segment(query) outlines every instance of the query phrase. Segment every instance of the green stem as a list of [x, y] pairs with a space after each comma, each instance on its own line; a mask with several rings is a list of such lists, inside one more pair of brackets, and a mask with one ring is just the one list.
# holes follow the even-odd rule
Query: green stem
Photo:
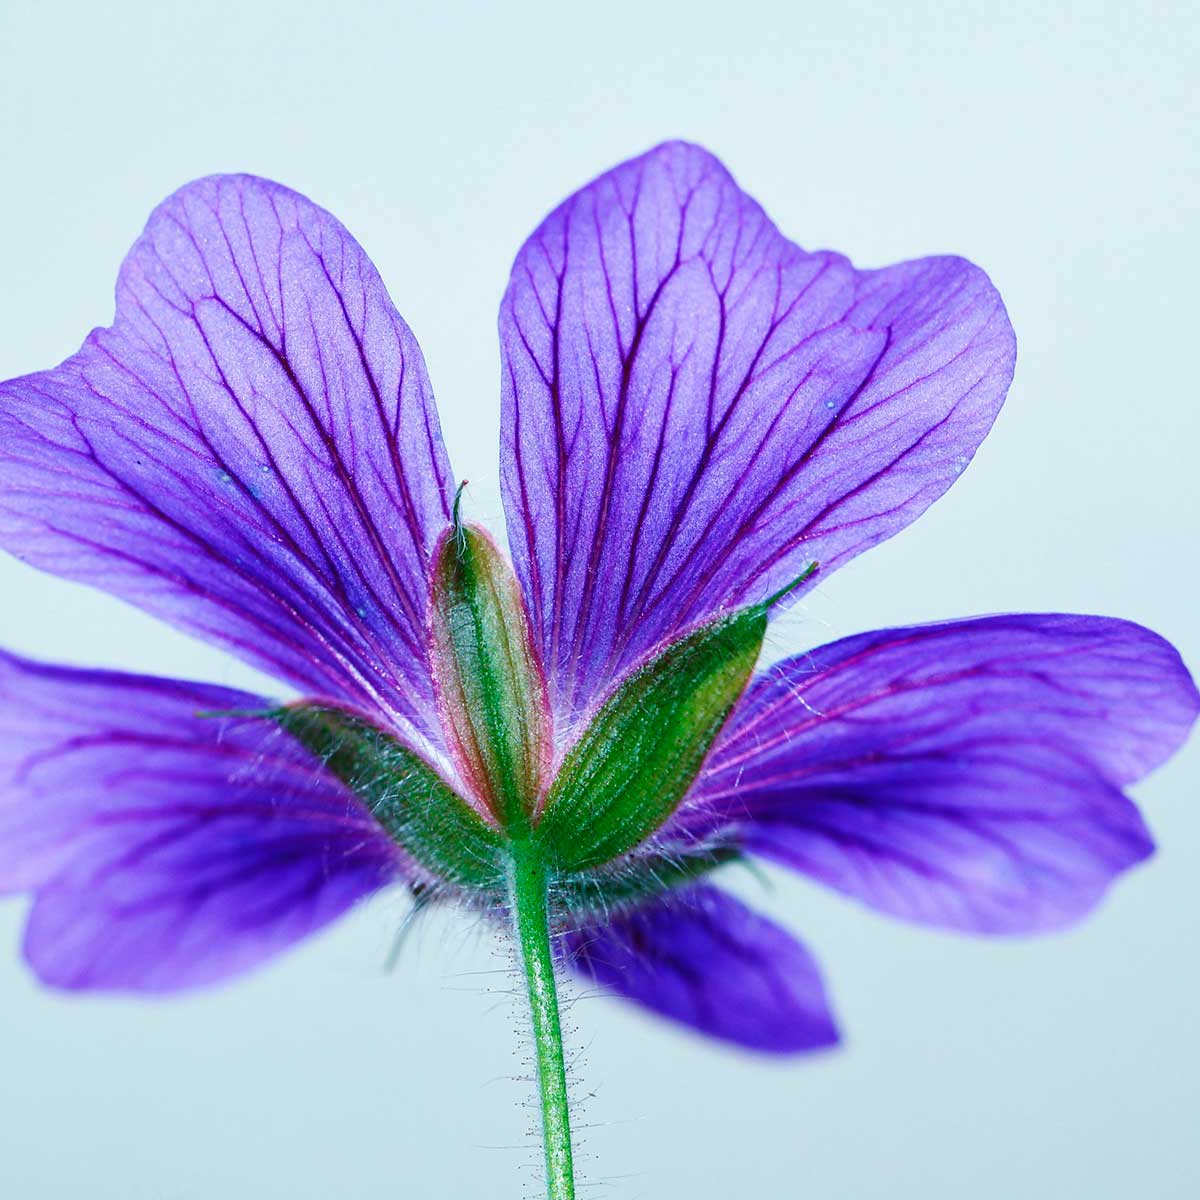
[[547, 906], [547, 878], [542, 858], [535, 845], [524, 838], [513, 843], [508, 872], [508, 893], [510, 910], [529, 996], [540, 1097], [547, 1180], [547, 1200], [574, 1200], [575, 1192], [565, 1064]]

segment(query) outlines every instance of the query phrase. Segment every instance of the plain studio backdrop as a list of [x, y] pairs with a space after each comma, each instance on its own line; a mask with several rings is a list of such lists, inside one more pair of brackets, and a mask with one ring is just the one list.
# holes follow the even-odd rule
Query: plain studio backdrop
[[[770, 636], [773, 655], [887, 625], [1006, 610], [1097, 612], [1133, 618], [1162, 632], [1200, 667], [1195, 357], [1197, 16], [1194, 4], [625, 4], [28, 4], [7, 0], [0, 15], [0, 377], [52, 366], [111, 316], [116, 267], [154, 205], [182, 182], [215, 171], [249, 171], [284, 181], [333, 211], [365, 246], [425, 349], [455, 470], [471, 480], [471, 511], [499, 527], [497, 306], [513, 254], [543, 213], [593, 175], [669, 136], [711, 147], [789, 236], [810, 248], [836, 247], [867, 267], [941, 251], [967, 255], [988, 269], [1007, 302], [1020, 343], [1016, 381], [996, 428], [961, 481], [912, 528], [832, 576]], [[1200, 1194], [1197, 920], [1200, 867], [1200, 740], [1137, 791], [1161, 853], [1119, 884], [1091, 920], [1068, 933], [1033, 941], [975, 941], [889, 921], [792, 877], [733, 881], [819, 954], [847, 1041], [819, 1058], [764, 1061], [709, 1044], [606, 999], [585, 995], [569, 1011], [585, 1195], [672, 1200], [743, 1196], [888, 1200], [1181, 1198]], [[258, 973], [221, 989], [166, 1001], [61, 996], [39, 988], [18, 957], [24, 902], [0, 902], [0, 1194], [24, 1200], [304, 1200], [537, 1195], [540, 1177], [523, 1024], [502, 938], [452, 914], [427, 920], [384, 968], [405, 901], [388, 894]], [[32, 656], [274, 689], [236, 662], [112, 599], [1, 561], [2, 645]]]

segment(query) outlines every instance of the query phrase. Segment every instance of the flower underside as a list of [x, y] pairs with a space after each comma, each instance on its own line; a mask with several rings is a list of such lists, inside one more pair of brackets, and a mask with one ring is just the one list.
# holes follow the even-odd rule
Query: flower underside
[[309, 700], [296, 704], [200, 683], [34, 663], [0, 650], [0, 890], [33, 897], [23, 952], [42, 981], [63, 988], [169, 992], [228, 979], [269, 959], [395, 883], [507, 910], [523, 894], [533, 946], [547, 889], [557, 960], [607, 990], [710, 1036], [775, 1054], [827, 1047], [839, 1036], [817, 965], [801, 940], [699, 875], [735, 856], [768, 859], [891, 916], [970, 934], [1026, 934], [1079, 920], [1153, 845], [1127, 789], [1179, 749], [1195, 719], [1200, 697], [1173, 647], [1128, 621], [1058, 614], [992, 616], [856, 634], [778, 661], [751, 678], [772, 603], [817, 560], [823, 577], [906, 527], [958, 480], [999, 412], [1014, 369], [1016, 343], [1002, 300], [982, 269], [944, 255], [873, 269], [792, 243], [711, 153], [671, 142], [605, 172], [554, 208], [519, 249], [500, 305], [501, 483], [508, 556], [457, 515], [454, 480], [421, 350], [363, 248], [329, 212], [282, 185], [244, 174], [191, 182], [157, 208], [119, 271], [115, 317], [59, 366], [0, 383], [0, 546], [31, 565], [101, 588], [227, 650]]
[[507, 921], [526, 984], [542, 1108], [548, 1195], [574, 1198], [568, 1088], [555, 976], [559, 965], [660, 1015], [737, 1046], [788, 1055], [832, 1046], [840, 1037], [818, 966], [801, 940], [701, 876], [743, 854], [793, 869], [882, 913], [963, 933], [1024, 934], [1059, 928], [1089, 913], [1117, 877], [1152, 854], [1153, 840], [1127, 790], [1182, 746], [1200, 708], [1200, 694], [1171, 644], [1133, 623], [1094, 616], [1014, 613], [844, 636], [753, 674], [774, 607], [911, 523], [959, 478], [998, 414], [1014, 371], [1016, 339], [987, 274], [962, 258], [936, 255], [874, 270], [789, 241], [711, 153], [670, 142], [602, 174], [548, 214], [518, 252], [500, 307], [502, 495], [510, 558], [480, 528], [463, 522], [423, 355], [364, 250], [333, 216], [284, 186], [243, 174], [189, 183], [157, 209], [119, 271], [115, 319], [57, 367], [0, 383], [0, 547], [37, 567], [100, 587], [222, 647], [309, 699], [291, 704], [201, 683], [34, 663], [0, 650], [0, 891], [32, 895], [23, 951], [39, 978], [55, 987], [164, 993], [214, 983], [255, 967], [391, 884], [469, 903]]

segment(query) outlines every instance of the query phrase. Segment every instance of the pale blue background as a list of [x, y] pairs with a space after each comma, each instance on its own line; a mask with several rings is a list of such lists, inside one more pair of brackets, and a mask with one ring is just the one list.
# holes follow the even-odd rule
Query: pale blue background
[[[455, 463], [480, 509], [498, 518], [496, 305], [514, 250], [542, 213], [587, 177], [669, 134], [711, 145], [791, 236], [810, 246], [836, 246], [868, 266], [941, 250], [967, 254], [987, 267], [1007, 299], [1021, 344], [1016, 384], [996, 430], [954, 492], [914, 528], [830, 578], [773, 641], [777, 653], [878, 625], [1008, 609], [1097, 611], [1133, 617], [1166, 633], [1199, 665], [1196, 340], [1195, 4], [625, 4], [4, 4], [0, 16], [0, 377], [51, 365], [110, 315], [115, 267], [154, 203], [187, 178], [224, 169], [273, 175], [329, 206], [367, 246], [426, 350]], [[1200, 893], [1199, 744], [1137, 791], [1163, 849], [1079, 931], [1037, 942], [989, 944], [903, 927], [787, 878], [761, 903], [802, 932], [822, 958], [849, 1043], [822, 1060], [767, 1064], [711, 1047], [596, 999], [571, 1010], [588, 1195], [622, 1198], [799, 1197], [845, 1200], [1182, 1199], [1200, 1194], [1197, 910]], [[268, 970], [225, 990], [167, 1003], [62, 998], [38, 989], [17, 958], [22, 902], [0, 904], [0, 1194], [24, 1200], [301, 1200], [538, 1195], [519, 1007], [508, 993], [504, 948], [492, 932], [447, 919], [423, 927], [391, 976], [381, 966], [404, 903], [386, 896]], [[254, 684], [251, 672], [116, 602], [2, 562], [3, 644], [36, 656]]]

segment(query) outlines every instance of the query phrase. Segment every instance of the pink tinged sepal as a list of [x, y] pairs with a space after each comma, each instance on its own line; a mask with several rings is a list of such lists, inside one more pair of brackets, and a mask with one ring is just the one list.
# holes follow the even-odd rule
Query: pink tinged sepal
[[509, 564], [483, 529], [460, 523], [456, 502], [453, 526], [441, 536], [434, 554], [429, 620], [436, 696], [447, 743], [465, 783], [502, 824], [526, 823], [536, 810], [551, 761], [551, 730], [545, 682], [518, 584]]

